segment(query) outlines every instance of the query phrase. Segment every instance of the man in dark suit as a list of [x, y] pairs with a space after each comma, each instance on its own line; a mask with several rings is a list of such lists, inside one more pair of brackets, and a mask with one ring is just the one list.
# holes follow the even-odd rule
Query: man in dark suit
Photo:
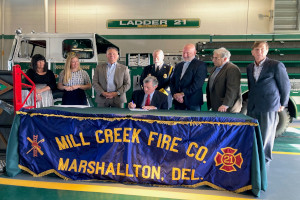
[[153, 52], [153, 62], [154, 64], [146, 66], [143, 70], [142, 75], [141, 73], [140, 84], [142, 89], [143, 87], [143, 80], [148, 76], [153, 76], [157, 78], [158, 82], [158, 86], [156, 89], [168, 96], [168, 102], [169, 106], [167, 107], [171, 108], [172, 106], [172, 96], [170, 90], [169, 83], [170, 85], [170, 78], [172, 75], [173, 71], [173, 67], [164, 63], [164, 54], [162, 50], [158, 49]]
[[174, 71], [173, 75], [171, 78], [170, 86], [173, 97], [174, 108], [181, 110], [189, 110], [200, 111], [203, 104], [203, 96], [202, 87], [207, 76], [207, 68], [205, 63], [195, 58], [196, 53], [196, 49], [194, 44], [187, 44], [183, 49], [183, 54], [182, 54], [184, 61], [176, 65]]
[[248, 89], [249, 89], [247, 110], [249, 116], [258, 119], [262, 136], [263, 142], [266, 161], [267, 163], [272, 160], [272, 152], [278, 120], [278, 112], [281, 112], [288, 105], [290, 89], [290, 81], [284, 64], [278, 61], [267, 58], [267, 54], [269, 49], [268, 42], [260, 41], [253, 44], [252, 49], [252, 54], [256, 61], [247, 67]]
[[218, 49], [214, 50], [212, 60], [215, 67], [209, 77], [207, 86], [206, 90], [207, 100], [207, 104], [208, 110], [212, 108], [212, 111], [227, 112], [238, 113], [241, 111], [242, 103], [241, 89], [240, 85], [241, 75], [239, 68], [237, 66], [230, 62], [230, 58], [231, 54], [228, 50], [222, 47]]
[[99, 107], [116, 107], [123, 108], [123, 103], [127, 102], [126, 96], [126, 92], [130, 89], [131, 83], [130, 78], [129, 71], [128, 67], [118, 63], [117, 61], [119, 57], [118, 53], [118, 49], [110, 46], [107, 50], [106, 55], [107, 59], [107, 63], [100, 64], [96, 67], [95, 72], [93, 79], [93, 86], [97, 94], [95, 100]]
[[143, 90], [137, 90], [133, 92], [132, 96], [132, 100], [128, 105], [129, 109], [138, 108], [142, 108], [147, 110], [160, 109], [168, 109], [168, 100], [166, 95], [156, 89], [158, 86], [158, 80], [153, 76], [148, 76], [144, 79], [143, 84]]

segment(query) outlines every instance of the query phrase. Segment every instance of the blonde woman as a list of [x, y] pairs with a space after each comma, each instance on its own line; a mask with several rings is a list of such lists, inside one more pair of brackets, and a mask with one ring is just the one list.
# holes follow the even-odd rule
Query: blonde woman
[[74, 54], [70, 54], [67, 58], [65, 66], [63, 71], [60, 73], [59, 78], [58, 89], [63, 90], [64, 92], [62, 100], [62, 105], [87, 105], [87, 102], [86, 95], [84, 90], [90, 89], [91, 87], [91, 83], [90, 78], [87, 72], [81, 69], [78, 57]]

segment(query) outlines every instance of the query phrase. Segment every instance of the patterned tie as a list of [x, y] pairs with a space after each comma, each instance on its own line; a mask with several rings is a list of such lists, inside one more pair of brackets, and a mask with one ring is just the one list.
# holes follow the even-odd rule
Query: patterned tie
[[150, 95], [148, 95], [145, 103], [145, 106], [150, 106]]

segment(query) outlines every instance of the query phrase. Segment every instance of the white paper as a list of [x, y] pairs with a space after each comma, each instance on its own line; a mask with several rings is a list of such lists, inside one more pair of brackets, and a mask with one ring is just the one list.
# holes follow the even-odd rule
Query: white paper
[[54, 105], [54, 107], [67, 107], [80, 108], [87, 108], [91, 106], [83, 105]]
[[149, 111], [149, 110], [138, 108], [132, 108], [134, 109], [129, 108], [130, 111]]

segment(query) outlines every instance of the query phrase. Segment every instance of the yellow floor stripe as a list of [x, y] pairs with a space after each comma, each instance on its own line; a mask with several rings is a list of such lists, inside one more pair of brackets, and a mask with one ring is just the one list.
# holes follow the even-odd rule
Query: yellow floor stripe
[[107, 193], [123, 195], [129, 195], [142, 196], [162, 198], [183, 199], [194, 199], [225, 200], [237, 200], [254, 199], [252, 198], [246, 198], [232, 197], [212, 195], [200, 194], [180, 192], [167, 191], [144, 189], [115, 187], [110, 186], [88, 185], [83, 184], [61, 183], [55, 182], [35, 181], [23, 180], [7, 178], [0, 178], [0, 184], [18, 186], [40, 188], [50, 189], [63, 190], [79, 191], [88, 192]]
[[272, 151], [272, 153], [277, 154], [281, 154], [294, 155], [300, 155], [300, 153], [288, 152], [282, 152], [276, 151]]

